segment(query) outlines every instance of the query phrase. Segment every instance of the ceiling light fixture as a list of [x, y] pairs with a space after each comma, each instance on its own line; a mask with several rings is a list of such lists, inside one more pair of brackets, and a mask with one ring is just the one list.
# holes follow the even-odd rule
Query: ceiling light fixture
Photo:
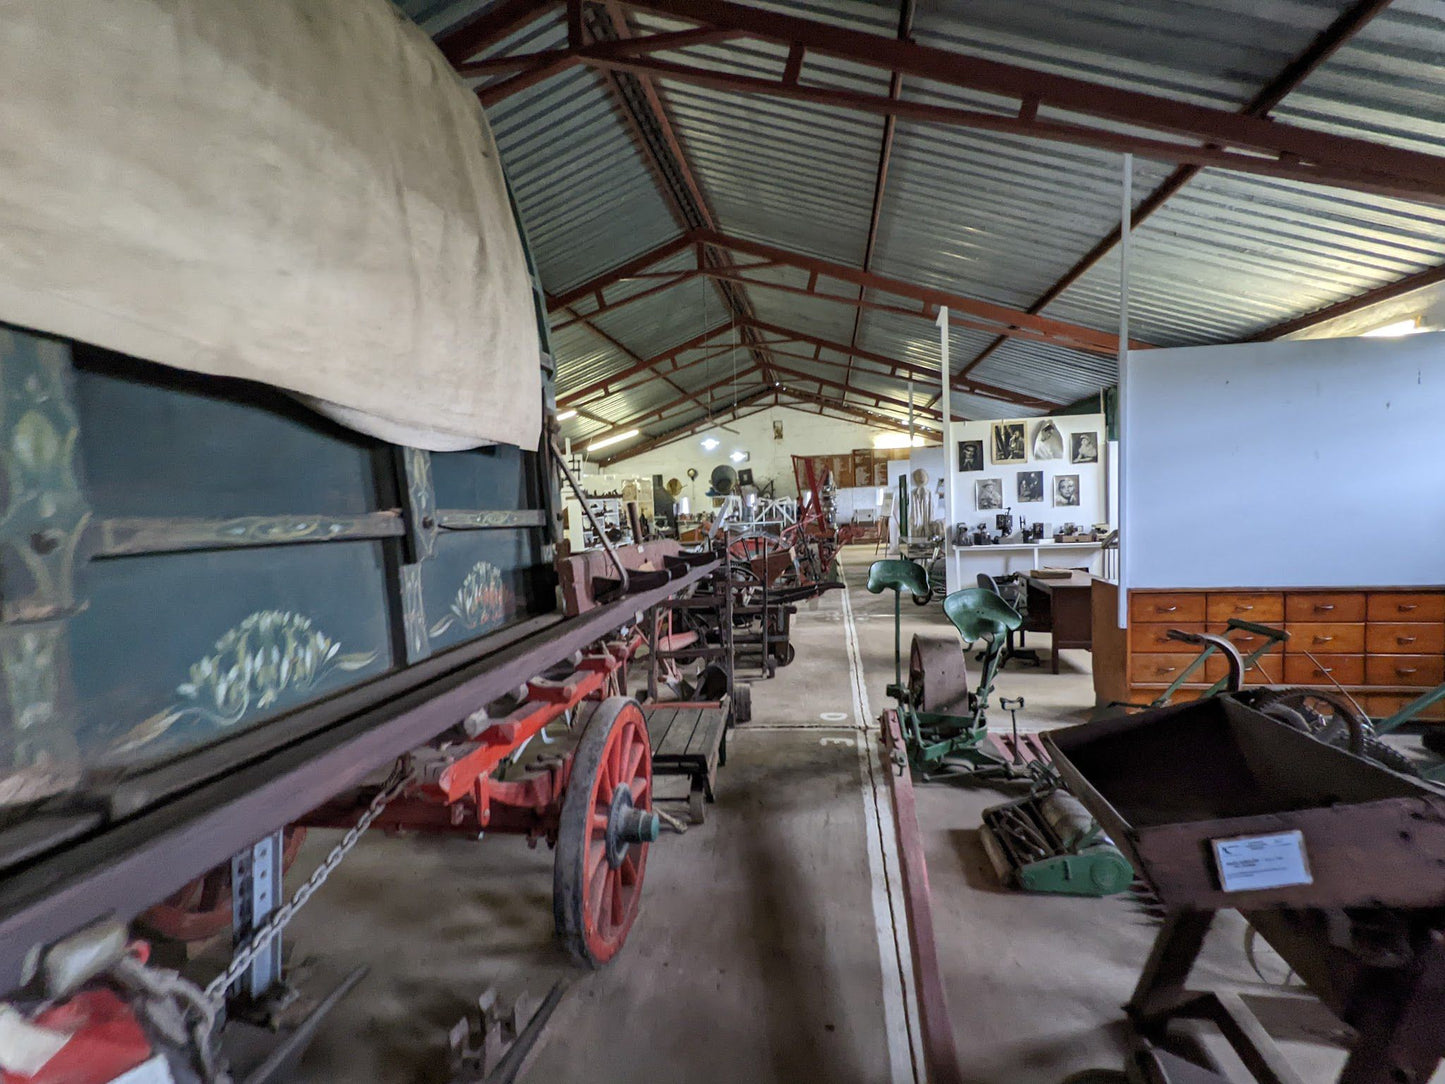
[[716, 449], [721, 443], [717, 438], [711, 437], [706, 437], [701, 440], [701, 444], [704, 450], [710, 452]]
[[741, 463], [747, 461], [749, 458], [749, 452], [738, 450], [730, 454], [731, 461], [735, 463]]
[[562, 412], [557, 415], [557, 422], [564, 422], [576, 417], [579, 412], [575, 409], [570, 409]]
[[632, 429], [625, 432], [612, 435], [592, 442], [586, 451], [589, 455], [595, 451], [635, 437], [640, 434], [640, 430]]

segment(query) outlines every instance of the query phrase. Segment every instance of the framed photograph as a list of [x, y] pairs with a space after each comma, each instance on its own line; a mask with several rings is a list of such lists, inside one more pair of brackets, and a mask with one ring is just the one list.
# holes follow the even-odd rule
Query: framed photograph
[[1059, 507], [1075, 507], [1080, 505], [1080, 498], [1079, 475], [1056, 475], [1053, 481], [1053, 505]]
[[1082, 432], [1072, 434], [1070, 440], [1070, 463], [1097, 463], [1099, 459], [1098, 432]]
[[983, 440], [978, 438], [973, 440], [962, 440], [958, 442], [958, 471], [963, 472], [981, 471], [985, 468]]
[[996, 464], [1028, 462], [1025, 422], [995, 422], [992, 426], [992, 461]]
[[1019, 503], [1027, 503], [1042, 502], [1044, 498], [1043, 470], [1019, 472], [1017, 476], [1017, 499]]
[[1003, 509], [1003, 499], [1003, 484], [1000, 478], [989, 478], [975, 481], [975, 490], [976, 508], [981, 511]]
[[1062, 459], [1064, 452], [1064, 438], [1051, 418], [1041, 424], [1036, 432], [1033, 444], [1033, 456], [1035, 460]]

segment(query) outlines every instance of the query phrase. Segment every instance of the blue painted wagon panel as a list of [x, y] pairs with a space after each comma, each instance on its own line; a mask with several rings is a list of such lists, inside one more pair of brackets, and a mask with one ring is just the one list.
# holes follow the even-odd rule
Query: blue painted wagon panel
[[87, 493], [97, 516], [222, 517], [308, 513], [338, 515], [360, 514], [377, 508], [371, 457], [379, 443], [330, 423], [281, 392], [242, 381], [197, 376], [94, 349], [76, 347], [76, 409], [80, 419], [81, 453]]
[[541, 610], [538, 578], [532, 570], [541, 563], [541, 531], [501, 529], [494, 530], [445, 533], [439, 537], [435, 554], [423, 571], [423, 592], [431, 647], [434, 652], [483, 635]]
[[79, 581], [89, 606], [69, 623], [78, 717], [76, 735], [83, 761], [92, 765], [173, 755], [238, 731], [388, 669], [392, 660], [381, 543], [360, 541], [286, 547], [128, 557], [92, 562]]

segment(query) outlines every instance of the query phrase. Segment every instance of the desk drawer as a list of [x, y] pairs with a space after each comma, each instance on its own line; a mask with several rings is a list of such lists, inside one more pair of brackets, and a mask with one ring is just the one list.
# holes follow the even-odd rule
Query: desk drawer
[[1203, 593], [1184, 593], [1180, 592], [1150, 593], [1131, 592], [1129, 602], [1130, 624], [1142, 622], [1201, 622], [1205, 621], [1206, 597]]
[[1284, 596], [1280, 593], [1212, 593], [1208, 596], [1207, 619], [1211, 622], [1224, 622], [1231, 618], [1264, 624], [1279, 623], [1284, 619]]
[[[1131, 657], [1129, 679], [1134, 684], [1168, 685], [1180, 676], [1193, 660], [1191, 656], [1165, 653], [1149, 654], [1135, 654]], [[1209, 683], [1204, 667], [1200, 667], [1190, 677], [1190, 684], [1205, 685]]]
[[1331, 623], [1350, 622], [1363, 622], [1366, 618], [1366, 595], [1362, 593], [1331, 593], [1290, 593], [1285, 600], [1285, 619], [1290, 622], [1327, 622]]
[[[1227, 634], [1229, 639], [1244, 655], [1248, 655], [1268, 642], [1268, 638], [1261, 635], [1243, 630], [1228, 631], [1226, 625], [1221, 623], [1209, 625], [1209, 631], [1218, 634]], [[1283, 654], [1287, 644], [1276, 642], [1266, 657], [1278, 657]]]
[[1382, 655], [1370, 657], [1366, 663], [1367, 683], [1371, 685], [1432, 686], [1445, 682], [1445, 657], [1426, 655]]
[[1445, 650], [1445, 626], [1438, 624], [1387, 622], [1367, 625], [1366, 648], [1370, 654], [1438, 654]]
[[1418, 622], [1445, 621], [1445, 594], [1391, 592], [1371, 594], [1368, 601], [1367, 616], [1369, 621], [1404, 622]]
[[1131, 653], [1135, 655], [1154, 653], [1184, 654], [1193, 655], [1200, 653], [1201, 647], [1189, 643], [1168, 639], [1167, 634], [1171, 628], [1177, 628], [1183, 631], [1199, 633], [1205, 630], [1202, 622], [1194, 623], [1145, 623], [1132, 625], [1129, 631], [1129, 641]]
[[[1386, 719], [1415, 699], [1417, 694], [1402, 695], [1388, 694], [1372, 694], [1361, 699], [1361, 704], [1372, 719]], [[1438, 701], [1414, 717], [1419, 720], [1436, 721], [1445, 719], [1445, 701]]]
[[1365, 650], [1367, 625], [1355, 623], [1291, 623], [1288, 627], [1290, 638], [1284, 647], [1288, 653], [1295, 654], [1307, 651], [1314, 654], [1362, 654]]
[[[1262, 657], [1257, 665], [1246, 669], [1244, 677], [1245, 686], [1280, 684], [1284, 682], [1285, 663], [1282, 654], [1272, 653]], [[1211, 684], [1228, 676], [1228, 662], [1222, 655], [1216, 653], [1207, 660], [1205, 669], [1206, 681]]]
[[1347, 686], [1365, 684], [1365, 658], [1360, 655], [1343, 655], [1315, 654], [1318, 663], [1302, 655], [1294, 654], [1285, 660], [1284, 683], [1291, 685], [1314, 685], [1329, 686], [1334, 681]]

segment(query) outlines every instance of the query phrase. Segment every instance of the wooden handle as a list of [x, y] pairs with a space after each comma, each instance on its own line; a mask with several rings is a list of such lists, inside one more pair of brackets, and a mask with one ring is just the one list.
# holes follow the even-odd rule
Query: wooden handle
[[1316, 604], [1314, 607], [1315, 612], [1329, 612], [1334, 610], [1335, 606], [1332, 604]]

